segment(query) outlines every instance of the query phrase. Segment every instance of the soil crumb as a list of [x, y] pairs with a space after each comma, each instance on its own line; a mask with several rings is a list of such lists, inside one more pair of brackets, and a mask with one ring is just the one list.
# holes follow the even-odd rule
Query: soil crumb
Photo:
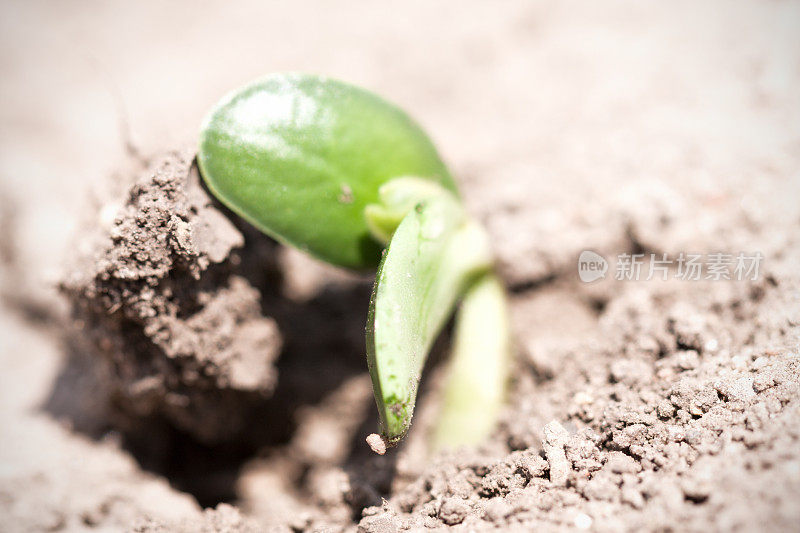
[[385, 440], [378, 434], [373, 433], [366, 437], [366, 441], [372, 451], [379, 455], [383, 455], [386, 453], [387, 447]]

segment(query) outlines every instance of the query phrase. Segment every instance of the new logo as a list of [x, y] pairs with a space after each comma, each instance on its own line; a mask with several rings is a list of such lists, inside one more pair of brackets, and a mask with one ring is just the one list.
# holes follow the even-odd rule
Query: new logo
[[604, 257], [590, 250], [582, 251], [578, 259], [578, 274], [581, 281], [588, 283], [604, 278], [609, 267], [608, 263]]

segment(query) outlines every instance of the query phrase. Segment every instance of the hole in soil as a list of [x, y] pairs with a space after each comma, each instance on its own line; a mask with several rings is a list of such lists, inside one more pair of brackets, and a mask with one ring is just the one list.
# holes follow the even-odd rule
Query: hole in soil
[[[299, 466], [300, 475], [287, 481], [301, 495], [306, 489], [302, 471], [317, 460], [312, 448], [331, 446], [324, 430], [321, 444], [304, 433], [309, 416], [325, 415], [338, 434], [346, 428], [336, 460], [359, 489], [348, 496], [354, 514], [367, 505], [380, 504], [380, 496], [388, 492], [395, 470], [390, 460], [377, 467], [362, 455], [369, 452], [362, 438], [375, 429], [374, 403], [368, 390], [362, 386], [355, 402], [369, 406], [369, 414], [344, 412], [337, 399], [358, 377], [368, 379], [365, 359], [364, 328], [372, 283], [369, 279], [333, 282], [317, 291], [309, 301], [298, 301], [283, 297], [284, 267], [278, 261], [277, 245], [214, 201], [245, 237], [245, 247], [231, 252], [225, 260], [206, 269], [196, 279], [197, 267], [190, 256], [186, 265], [170, 264], [168, 276], [121, 281], [115, 277], [94, 279], [71, 297], [82, 332], [69, 323], [65, 337], [66, 359], [43, 409], [55, 417], [69, 421], [74, 429], [96, 439], [117, 438], [145, 470], [164, 476], [175, 488], [193, 495], [203, 507], [234, 499], [241, 469], [250, 459], [279, 457]], [[252, 296], [251, 287], [259, 290], [262, 314], [276, 322], [284, 345], [274, 365], [278, 380], [270, 396], [244, 388], [226, 390], [225, 360], [212, 362], [210, 357], [230, 342], [229, 337], [213, 335], [220, 328], [232, 328], [234, 337], [249, 330], [236, 328], [252, 316], [242, 314], [233, 325], [218, 317], [254, 300], [229, 295], [234, 279]], [[171, 313], [162, 321], [147, 321], [153, 315], [139, 312], [142, 301], [146, 311]], [[119, 301], [110, 314], [108, 300]], [[257, 384], [268, 390], [268, 379]], [[350, 432], [361, 423], [367, 428]], [[200, 316], [210, 309], [222, 310]]]
[[[315, 298], [303, 303], [294, 302], [269, 293], [261, 299], [264, 315], [274, 318], [279, 328], [285, 344], [275, 364], [279, 378], [273, 395], [268, 398], [239, 391], [207, 391], [208, 401], [234, 405], [240, 402], [247, 421], [245, 430], [236, 435], [222, 436], [215, 442], [203, 442], [160, 414], [138, 417], [131, 399], [119, 397], [113, 364], [97, 354], [73, 333], [65, 344], [67, 356], [43, 409], [55, 417], [69, 422], [74, 429], [98, 440], [116, 435], [124, 449], [131, 453], [143, 469], [164, 476], [176, 489], [192, 494], [204, 508], [236, 499], [235, 486], [242, 464], [256, 457], [261, 450], [286, 445], [295, 434], [298, 411], [318, 404], [350, 378], [367, 373], [363, 333], [371, 286], [369, 281], [327, 286]], [[137, 325], [124, 326], [123, 342], [132, 346], [136, 357], [152, 357], [153, 345]], [[202, 418], [201, 406], [193, 410], [192, 416]], [[354, 434], [352, 445], [354, 449], [362, 444]], [[364, 503], [375, 504], [372, 498], [364, 497]], [[138, 341], [149, 345], [137, 350]], [[108, 336], [120, 335], [119, 331], [109, 331]], [[374, 426], [374, 417], [370, 416], [368, 423]]]
[[235, 486], [239, 469], [242, 463], [249, 459], [257, 451], [254, 446], [243, 443], [226, 443], [215, 445], [204, 445], [191, 436], [176, 429], [161, 418], [153, 418], [140, 420], [143, 431], [137, 432], [125, 432], [122, 436], [122, 447], [132, 455], [143, 469], [165, 477], [174, 488], [193, 495], [202, 507], [213, 507], [222, 502], [231, 502], [236, 499]]

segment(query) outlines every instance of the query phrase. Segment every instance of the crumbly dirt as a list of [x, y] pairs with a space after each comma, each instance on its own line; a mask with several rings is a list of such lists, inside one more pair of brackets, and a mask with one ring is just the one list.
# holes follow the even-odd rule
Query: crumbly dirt
[[[160, 415], [179, 428], [207, 443], [226, 438], [234, 440], [248, 422], [247, 411], [273, 393], [277, 377], [273, 362], [280, 351], [282, 340], [275, 321], [260, 312], [260, 292], [233, 270], [242, 260], [231, 250], [242, 247], [244, 238], [231, 221], [211, 206], [210, 197], [203, 192], [190, 154], [175, 153], [157, 160], [131, 188], [121, 208], [106, 206], [108, 223], [94, 226], [101, 235], [87, 239], [97, 241], [95, 248], [81, 257], [69, 270], [61, 289], [75, 305], [74, 314], [80, 329], [80, 337], [98, 353], [98, 380], [108, 387], [116, 408], [138, 418]], [[269, 276], [270, 264], [263, 263], [263, 276]]]
[[[664, 7], [611, 3], [595, 8], [549, 3], [466, 4], [457, 12], [427, 3], [405, 7], [410, 23], [389, 22], [382, 9], [363, 3], [357, 23], [327, 3], [279, 14], [247, 1], [238, 13], [214, 5], [185, 7], [70, 7], [70, 15], [32, 3], [4, 4], [2, 118], [14, 127], [0, 133], [0, 443], [0, 528], [4, 531], [361, 531], [444, 530], [565, 531], [795, 531], [800, 519], [800, 138], [799, 4], [787, 2], [706, 5], [677, 2]], [[190, 150], [163, 152], [192, 140], [203, 110], [230, 85], [278, 67], [336, 73], [387, 94], [424, 121], [454, 170], [469, 208], [488, 227], [511, 302], [517, 353], [509, 397], [497, 430], [479, 447], [429, 457], [425, 438], [435, 420], [446, 334], [425, 374], [417, 414], [407, 440], [378, 457], [364, 440], [378, 425], [364, 358], [363, 327], [371, 279], [324, 266], [259, 234], [209, 197], [198, 178]], [[757, 280], [685, 281], [679, 279], [616, 281], [615, 258], [621, 252], [675, 256], [680, 253], [763, 254]], [[577, 256], [590, 249], [612, 261], [605, 279], [587, 284], [577, 279]], [[114, 96], [106, 106], [95, 88], [108, 82], [72, 50], [85, 45], [111, 73]], [[121, 148], [132, 136], [142, 148], [130, 158]], [[115, 139], [121, 108], [124, 135]]]

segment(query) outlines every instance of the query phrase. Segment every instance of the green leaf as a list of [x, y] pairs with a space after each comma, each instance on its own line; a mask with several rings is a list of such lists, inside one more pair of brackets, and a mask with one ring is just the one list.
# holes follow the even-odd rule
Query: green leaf
[[370, 304], [367, 328], [367, 357], [380, 418], [382, 435], [392, 444], [404, 436], [411, 423], [421, 371], [433, 342], [450, 316], [459, 298], [473, 281], [489, 271], [492, 265], [488, 241], [484, 230], [469, 219], [455, 196], [447, 193], [432, 196], [417, 204], [405, 217], [395, 231], [378, 271]]
[[362, 269], [378, 265], [381, 246], [371, 235], [365, 217], [365, 206], [379, 201], [378, 188], [392, 178], [409, 175], [435, 182], [454, 192], [456, 188], [445, 166], [428, 137], [403, 111], [372, 93], [342, 82], [319, 76], [303, 74], [275, 74], [257, 81], [227, 96], [213, 109], [202, 127], [198, 159], [201, 173], [212, 192], [229, 208], [266, 233], [285, 243], [291, 244], [327, 262], [346, 267]]

